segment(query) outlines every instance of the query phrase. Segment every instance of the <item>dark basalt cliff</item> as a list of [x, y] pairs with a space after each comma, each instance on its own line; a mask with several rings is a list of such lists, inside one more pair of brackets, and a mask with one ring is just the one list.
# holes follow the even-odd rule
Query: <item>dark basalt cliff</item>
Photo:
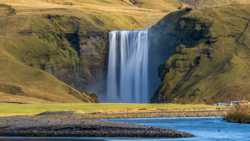
[[159, 35], [155, 34], [155, 42], [153, 47], [160, 48], [164, 51], [174, 53], [170, 56], [166, 53], [166, 57], [167, 61], [160, 67], [160, 75], [162, 79], [161, 85], [152, 101], [159, 102], [202, 103], [210, 103], [235, 100], [250, 99], [249, 90], [250, 86], [249, 81], [250, 78], [248, 74], [249, 70], [249, 41], [250, 37], [249, 22], [249, 5], [235, 5], [233, 6], [225, 6], [214, 8], [207, 8], [195, 10], [192, 10], [188, 8], [171, 14], [167, 16], [152, 29], [154, 33], [160, 33]]
[[42, 50], [36, 52], [35, 49], [22, 50], [21, 54], [26, 54], [19, 57], [24, 63], [28, 65], [45, 71], [55, 76], [59, 79], [80, 91], [87, 91], [102, 92], [104, 83], [103, 82], [105, 74], [105, 66], [108, 47], [107, 48], [108, 40], [108, 32], [104, 31], [87, 29], [84, 28], [84, 21], [76, 17], [69, 16], [55, 15], [47, 15], [33, 20], [36, 22], [42, 21], [45, 23], [40, 27], [36, 25], [31, 25], [30, 29], [23, 30], [19, 32], [25, 36], [37, 36], [41, 42], [46, 42], [49, 44], [53, 44], [54, 49], [48, 48], [44, 50], [44, 46], [41, 48]]
[[[14, 97], [15, 95], [32, 97], [48, 101], [69, 102], [79, 102], [81, 101], [88, 102], [92, 101], [89, 96], [86, 96], [87, 90], [94, 89], [89, 86], [96, 86], [92, 84], [102, 85], [102, 81], [104, 76], [104, 68], [106, 59], [107, 45], [107, 32], [94, 28], [92, 28], [97, 30], [86, 30], [86, 21], [83, 19], [68, 15], [56, 15], [46, 14], [30, 16], [23, 16], [12, 14], [5, 14], [13, 11], [11, 6], [5, 5], [0, 6], [4, 15], [0, 20], [2, 26], [0, 32], [1, 52], [0, 52], [2, 64], [7, 63], [2, 69], [0, 75], [3, 75], [0, 80], [0, 88], [1, 96], [6, 94]], [[10, 73], [13, 71], [12, 67], [15, 67], [15, 73]], [[64, 84], [56, 79], [61, 80], [67, 84]], [[42, 74], [34, 75], [33, 72]], [[57, 78], [54, 78], [48, 74], [51, 74]], [[20, 70], [26, 70], [23, 72]], [[95, 89], [97, 91], [100, 89]]]
[[[108, 47], [107, 48], [108, 40], [108, 32], [104, 31], [87, 29], [84, 28], [84, 22], [80, 19], [75, 17], [58, 15], [48, 15], [42, 19], [46, 22], [41, 28], [31, 27], [32, 33], [30, 34], [37, 35], [41, 41], [47, 41], [56, 45], [57, 50], [50, 52], [40, 52], [39, 55], [33, 53], [31, 54], [37, 56], [30, 56], [25, 58], [25, 63], [31, 66], [39, 68], [52, 74], [61, 80], [72, 86], [77, 89], [82, 91], [89, 90], [98, 90], [94, 87], [97, 85], [103, 85], [102, 80], [104, 80], [106, 59]], [[61, 52], [69, 51], [67, 55], [61, 53]], [[40, 61], [44, 59], [47, 61]]]

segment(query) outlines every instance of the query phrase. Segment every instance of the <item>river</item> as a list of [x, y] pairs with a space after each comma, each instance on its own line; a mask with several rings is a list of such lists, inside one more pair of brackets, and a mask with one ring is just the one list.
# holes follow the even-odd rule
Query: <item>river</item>
[[52, 138], [48, 139], [44, 138], [37, 139], [39, 138], [17, 138], [13, 139], [7, 138], [0, 138], [0, 141], [250, 141], [250, 124], [244, 124], [230, 123], [226, 122], [221, 118], [142, 118], [140, 119], [113, 119], [108, 121], [117, 122], [123, 122], [135, 124], [140, 124], [144, 125], [155, 126], [165, 128], [171, 128], [179, 130], [188, 132], [193, 134], [197, 137], [192, 138], [178, 139], [147, 139], [139, 138], [135, 139], [125, 138], [93, 138], [89, 139], [85, 138]]

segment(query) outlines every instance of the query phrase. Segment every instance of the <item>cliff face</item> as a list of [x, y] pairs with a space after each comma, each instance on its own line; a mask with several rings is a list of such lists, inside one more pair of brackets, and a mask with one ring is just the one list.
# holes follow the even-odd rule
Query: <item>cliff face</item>
[[[44, 20], [44, 23], [41, 28], [36, 25], [32, 26], [31, 29], [25, 29], [27, 30], [31, 30], [31, 34], [38, 37], [41, 42], [47, 42], [56, 49], [48, 49], [47, 51], [39, 52], [38, 54], [34, 53], [30, 53], [30, 55], [21, 56], [20, 60], [24, 60], [24, 63], [30, 66], [39, 68], [52, 74], [61, 80], [72, 86], [77, 89], [82, 91], [92, 89], [88, 86], [96, 84], [99, 81], [103, 80], [105, 72], [104, 69], [107, 53], [107, 43], [108, 41], [107, 32], [103, 31], [94, 30], [86, 31], [84, 27], [84, 21], [76, 17], [69, 16], [55, 15], [46, 15], [45, 17], [41, 17], [38, 19], [34, 19], [34, 22], [39, 22], [40, 20]], [[27, 54], [25, 51], [19, 54]], [[32, 52], [29, 49], [28, 52]]]
[[[89, 85], [95, 84], [99, 81], [102, 80], [105, 73], [104, 70], [107, 48], [107, 36], [106, 32], [96, 31], [87, 31], [83, 28], [84, 24], [79, 18], [71, 16], [54, 15], [46, 14], [47, 15], [24, 17], [16, 16], [6, 17], [6, 19], [2, 21], [5, 28], [4, 37], [5, 39], [2, 48], [26, 65], [49, 73], [76, 89], [83, 92], [87, 90]], [[15, 29], [13, 29], [13, 22], [15, 22], [19, 20], [17, 25], [15, 25]]]
[[[78, 88], [82, 88], [86, 90], [86, 89], [92, 91], [96, 93], [103, 93], [105, 89], [104, 90], [105, 85], [105, 81], [106, 69], [107, 71], [106, 65], [108, 53], [108, 33], [107, 31], [101, 32], [97, 32], [93, 31], [95, 32], [88, 32], [84, 35], [80, 35], [80, 71], [79, 69], [80, 73], [79, 72], [80, 77], [84, 80], [86, 80], [82, 83], [78, 83]], [[81, 86], [85, 85], [85, 88]]]
[[249, 5], [234, 5], [232, 6], [224, 6], [216, 8], [207, 8], [196, 10], [188, 9], [173, 13], [164, 18], [159, 24], [155, 26], [153, 30], [163, 31], [161, 34], [156, 36], [156, 43], [160, 41], [160, 44], [154, 44], [167, 51], [175, 52], [169, 57], [166, 57], [167, 61], [161, 66], [160, 73], [162, 80], [161, 86], [152, 101], [163, 102], [198, 103], [210, 103], [235, 100], [250, 99], [249, 91], [250, 86], [249, 79], [250, 81], [249, 72], [249, 40], [250, 42], [249, 17], [250, 9]]
[[[105, 76], [107, 52], [108, 32], [113, 29], [138, 29], [152, 25], [168, 11], [182, 7], [179, 3], [172, 0], [156, 2], [143, 0], [108, 0], [109, 3], [97, 0], [93, 0], [84, 2], [60, 0], [27, 0], [23, 1], [3, 0], [0, 6], [0, 65], [4, 67], [0, 71], [0, 97], [7, 95], [19, 99], [33, 98], [38, 101], [76, 102], [83, 101], [88, 102], [93, 100], [87, 94], [86, 90], [102, 94], [105, 89]], [[210, 103], [242, 99], [250, 99], [249, 91], [250, 86], [249, 67], [249, 37], [250, 6], [243, 0], [237, 1], [219, 0], [211, 6], [208, 0], [201, 0], [193, 5], [199, 6], [193, 10], [188, 8], [174, 12], [166, 16], [149, 30], [151, 47], [150, 52], [150, 91], [155, 94], [152, 99], [155, 102]], [[192, 0], [186, 0], [191, 4]]]
[[[26, 100], [34, 98], [34, 101], [79, 102], [83, 101], [86, 102], [92, 101], [86, 91], [95, 92], [99, 94], [103, 93], [105, 89], [105, 77], [108, 35], [109, 30], [116, 29], [139, 29], [151, 25], [159, 19], [169, 11], [177, 9], [179, 3], [172, 1], [158, 1], [161, 3], [155, 3], [151, 8], [151, 4], [144, 0], [140, 0], [138, 5], [134, 5], [131, 1], [115, 0], [102, 1], [96, 0], [79, 1], [77, 0], [19, 0], [2, 0], [0, 3], [0, 58], [1, 56], [0, 65], [2, 66], [6, 65], [6, 60], [10, 60], [8, 64], [12, 64], [0, 70], [0, 97], [8, 97], [26, 102]], [[165, 5], [159, 10], [157, 5]]]

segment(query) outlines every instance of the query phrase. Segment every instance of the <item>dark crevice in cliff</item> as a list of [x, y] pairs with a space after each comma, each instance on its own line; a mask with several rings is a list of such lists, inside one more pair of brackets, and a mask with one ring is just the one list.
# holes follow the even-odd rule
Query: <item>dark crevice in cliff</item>
[[244, 41], [244, 36], [248, 29], [249, 29], [250, 23], [250, 19], [247, 19], [247, 21], [246, 25], [243, 30], [236, 39], [236, 42], [241, 45], [248, 48], [248, 46]]
[[77, 52], [78, 56], [80, 56], [80, 40], [79, 33], [77, 32], [75, 33], [66, 33], [65, 36], [69, 42], [72, 48]]
[[22, 88], [23, 87], [15, 86], [17, 85], [7, 84], [1, 84], [0, 82], [0, 92], [1, 92], [14, 95], [25, 95], [25, 93]]
[[205, 42], [203, 41], [209, 42], [212, 40], [211, 37], [210, 32], [209, 30], [212, 24], [211, 22], [205, 22], [195, 18], [185, 17], [181, 18], [180, 19], [177, 23], [176, 30], [177, 37], [178, 39], [178, 43], [181, 44], [185, 45], [187, 47], [193, 47], [200, 43], [201, 42]]

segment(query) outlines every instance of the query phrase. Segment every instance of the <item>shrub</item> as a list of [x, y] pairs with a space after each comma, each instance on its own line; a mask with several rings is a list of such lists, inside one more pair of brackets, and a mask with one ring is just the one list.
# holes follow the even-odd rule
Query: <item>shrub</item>
[[16, 13], [16, 11], [12, 6], [4, 4], [0, 4], [0, 15], [2, 11], [3, 13], [4, 11], [4, 15], [5, 14], [8, 16], [17, 14]]
[[71, 5], [69, 6], [75, 5], [71, 2], [64, 2], [63, 5]]
[[236, 106], [234, 109], [225, 116], [225, 120], [230, 122], [243, 123], [250, 123], [250, 107], [246, 106]]
[[99, 102], [98, 97], [95, 93], [87, 93], [91, 98], [93, 101], [93, 102], [98, 103]]

